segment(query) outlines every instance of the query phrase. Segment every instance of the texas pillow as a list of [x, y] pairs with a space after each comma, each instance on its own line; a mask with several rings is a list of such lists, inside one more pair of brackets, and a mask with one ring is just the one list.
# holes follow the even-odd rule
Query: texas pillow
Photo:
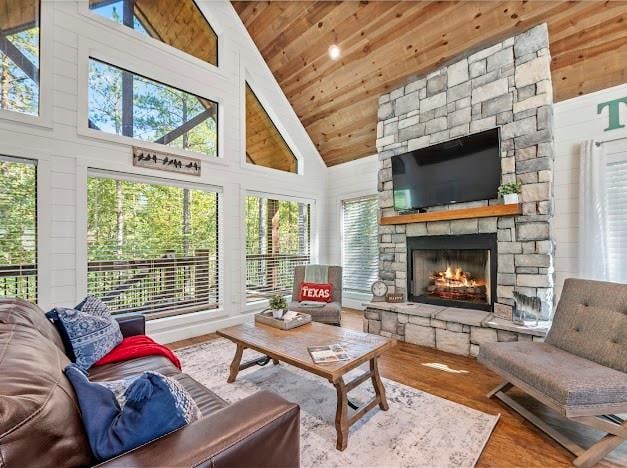
[[308, 283], [304, 282], [301, 286], [300, 291], [300, 301], [326, 302], [327, 303], [332, 301], [332, 285], [328, 284]]

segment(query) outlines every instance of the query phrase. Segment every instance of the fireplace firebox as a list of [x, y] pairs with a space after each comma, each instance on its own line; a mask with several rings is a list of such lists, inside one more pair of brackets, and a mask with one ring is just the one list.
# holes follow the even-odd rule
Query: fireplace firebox
[[497, 246], [496, 234], [471, 234], [465, 235], [424, 236], [407, 238], [408, 287], [410, 301], [439, 305], [463, 307], [489, 311], [493, 311], [493, 303], [496, 297]]

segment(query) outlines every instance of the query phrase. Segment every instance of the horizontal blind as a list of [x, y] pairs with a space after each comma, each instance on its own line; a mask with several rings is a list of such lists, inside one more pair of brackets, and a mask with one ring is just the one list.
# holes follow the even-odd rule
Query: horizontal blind
[[343, 290], [347, 292], [353, 292], [368, 293], [372, 284], [378, 277], [378, 204], [376, 196], [354, 200], [343, 201], [342, 219], [343, 241], [342, 249], [343, 279]]
[[280, 200], [254, 195], [247, 195], [246, 200], [246, 286], [247, 303], [267, 298], [274, 294], [291, 294], [293, 282], [294, 266], [310, 264], [310, 204], [286, 200]]
[[90, 176], [88, 180], [88, 293], [102, 299], [114, 313], [139, 312], [154, 318], [216, 308], [220, 303], [219, 290], [218, 214], [219, 204], [218, 193], [199, 189], [96, 176]]
[[623, 283], [627, 283], [627, 161], [621, 161], [607, 164], [607, 200], [608, 232], [607, 240], [608, 244], [609, 270], [610, 280]]
[[17, 296], [32, 302], [37, 302], [38, 285], [37, 270], [37, 168], [34, 161], [16, 160], [9, 158], [0, 157], [0, 296]]

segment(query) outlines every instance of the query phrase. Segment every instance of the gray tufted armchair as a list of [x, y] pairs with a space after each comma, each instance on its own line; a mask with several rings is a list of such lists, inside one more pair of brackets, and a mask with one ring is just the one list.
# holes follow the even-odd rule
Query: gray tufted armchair
[[[573, 463], [580, 467], [592, 466], [627, 440], [627, 421], [617, 415], [627, 413], [627, 285], [578, 279], [566, 279], [552, 326], [544, 342], [510, 342], [482, 344], [478, 358], [481, 362], [504, 378], [504, 382], [489, 393], [488, 397], [498, 398], [549, 435], [577, 456]], [[505, 393], [514, 385], [569, 419], [607, 433], [605, 437], [588, 449], [582, 448], [549, 426]]]

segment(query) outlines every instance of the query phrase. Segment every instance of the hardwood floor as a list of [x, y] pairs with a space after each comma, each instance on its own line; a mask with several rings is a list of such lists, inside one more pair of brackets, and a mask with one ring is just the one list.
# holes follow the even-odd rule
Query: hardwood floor
[[[478, 462], [478, 467], [550, 467], [572, 466], [573, 455], [497, 400], [489, 400], [485, 395], [500, 382], [499, 378], [480, 364], [476, 359], [440, 352], [434, 349], [400, 342], [397, 347], [384, 354], [380, 360], [380, 371], [383, 376], [412, 387], [490, 414], [501, 414], [500, 419]], [[342, 326], [352, 329], [361, 330], [361, 312], [345, 309], [342, 316]], [[216, 339], [218, 335], [212, 334], [170, 344], [172, 350], [209, 340]], [[573, 433], [579, 430], [575, 427], [568, 427]], [[519, 393], [519, 398], [528, 402], [523, 395]], [[534, 406], [534, 411], [542, 411], [540, 407]]]

